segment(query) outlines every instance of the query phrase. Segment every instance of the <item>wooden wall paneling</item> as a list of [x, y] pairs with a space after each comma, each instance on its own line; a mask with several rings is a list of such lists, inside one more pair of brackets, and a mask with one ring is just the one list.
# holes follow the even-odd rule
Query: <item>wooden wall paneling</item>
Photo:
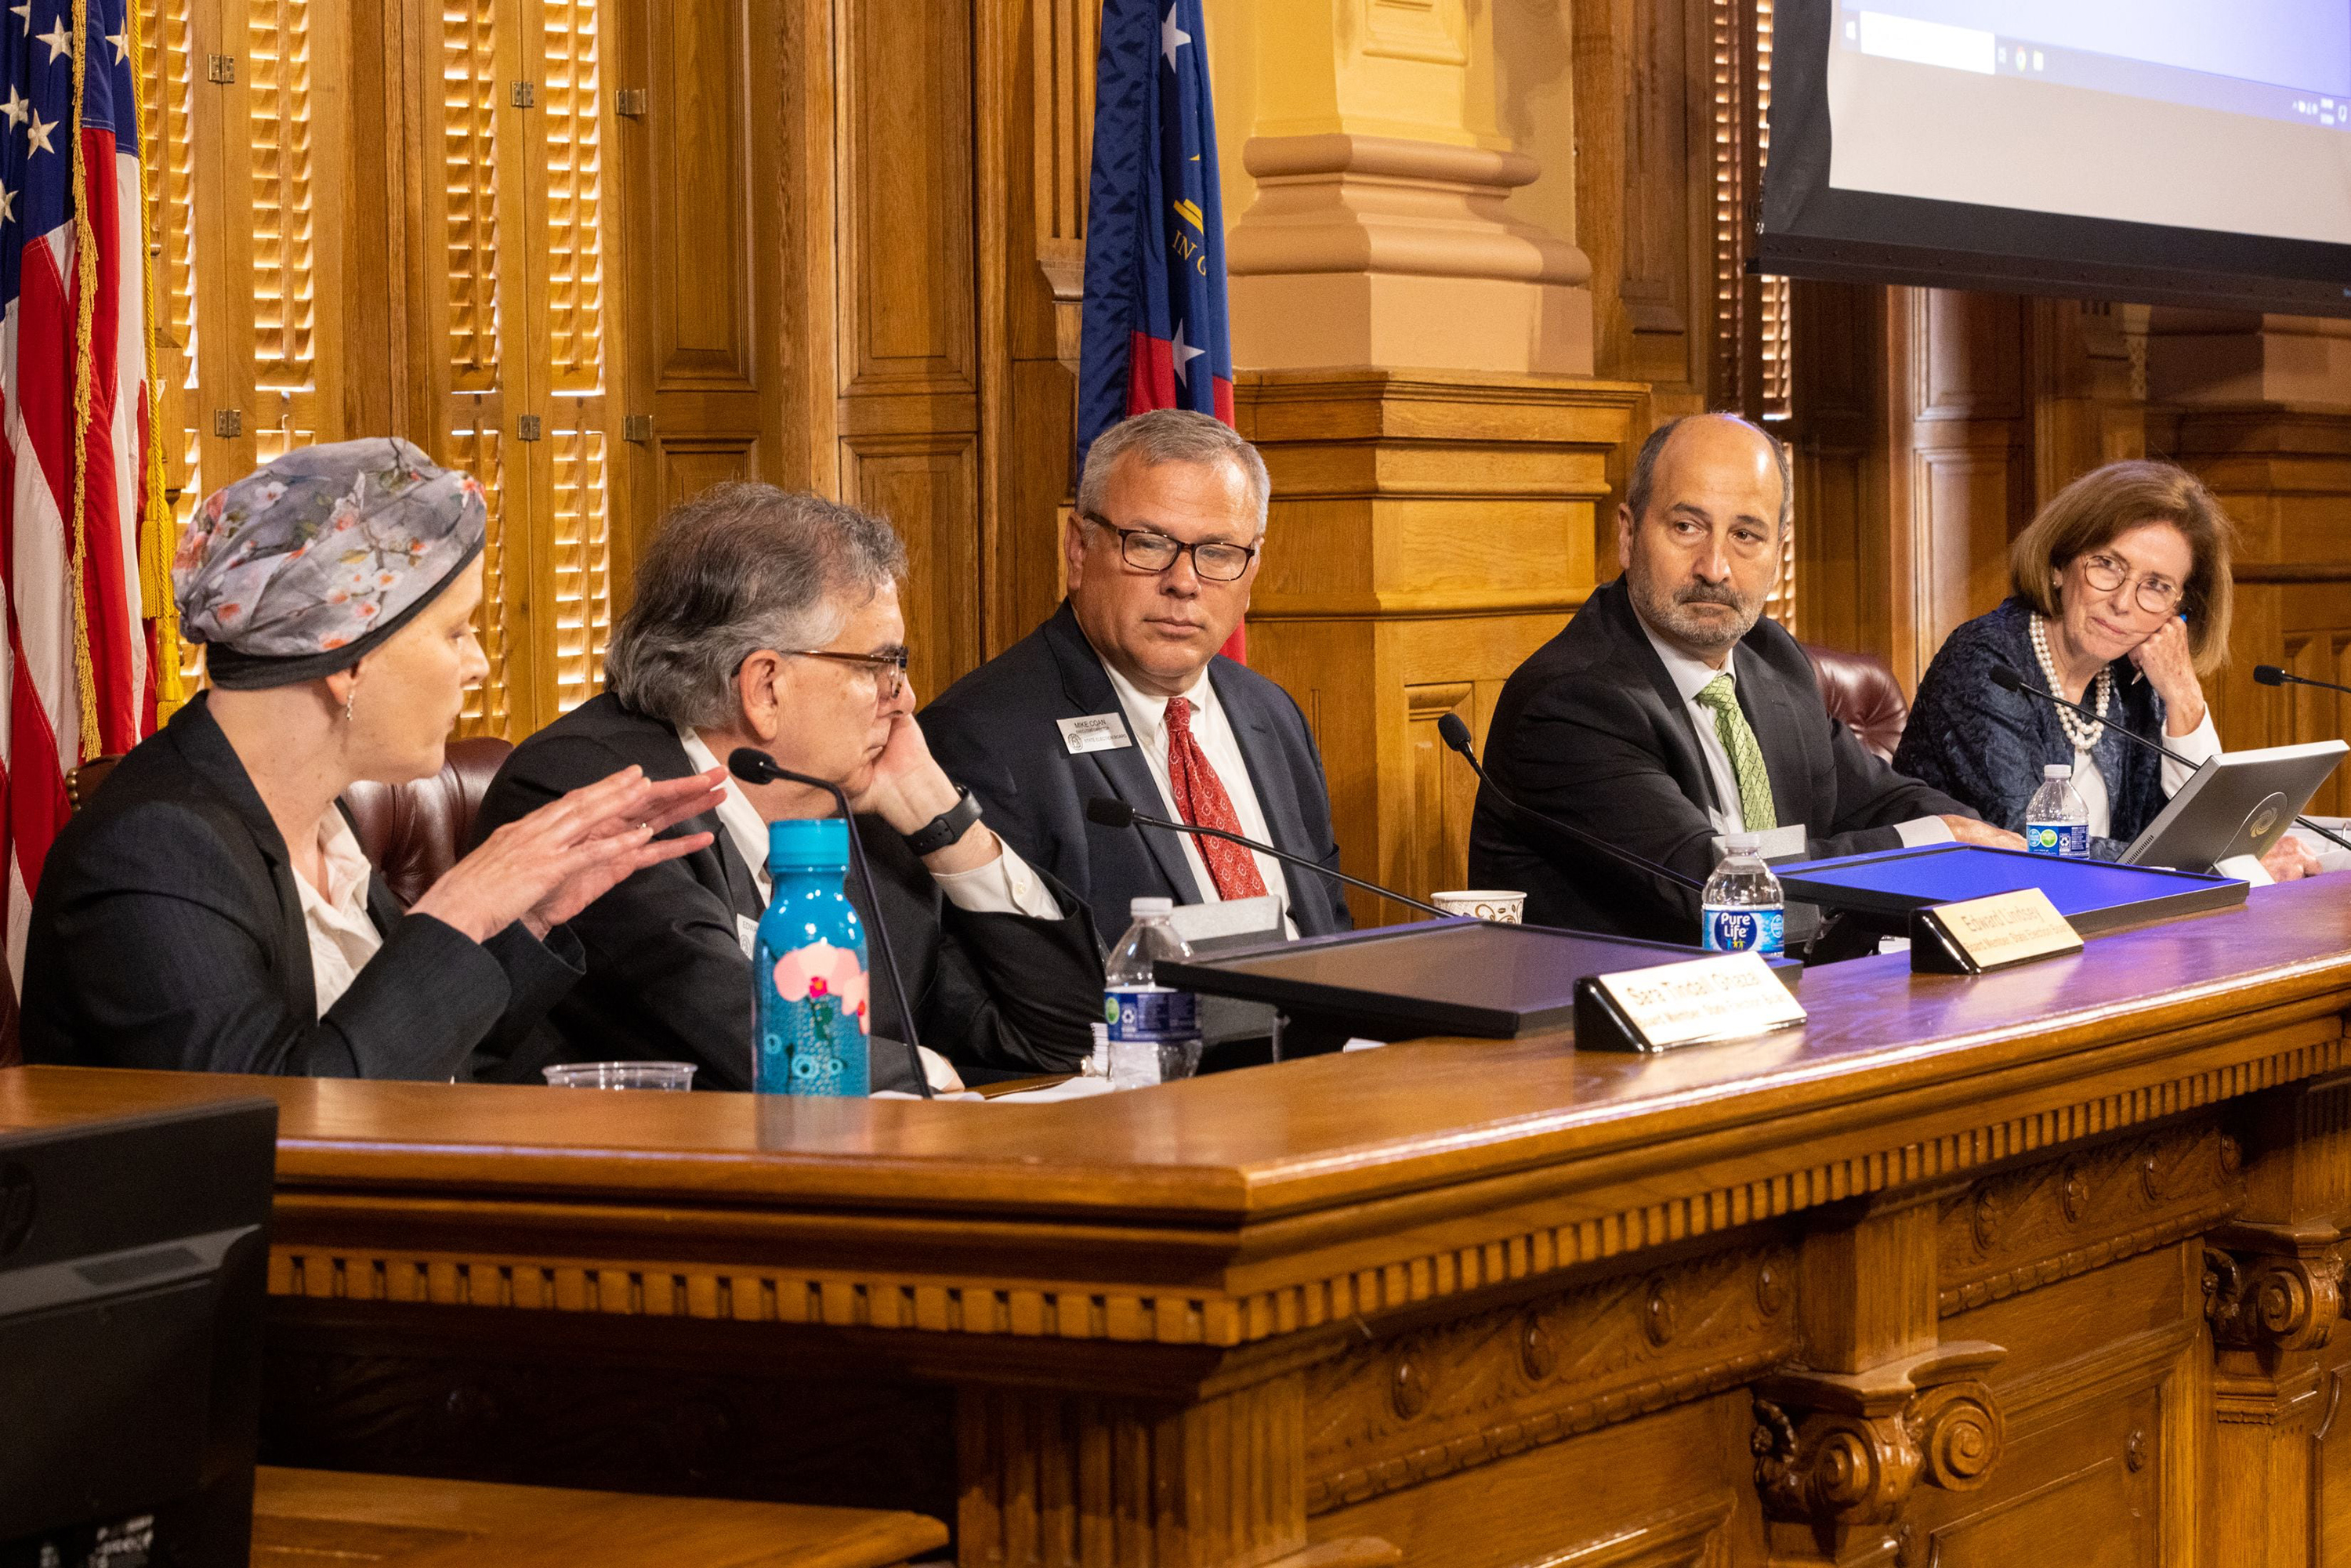
[[1706, 407], [1711, 316], [1710, 257], [1712, 125], [1711, 29], [1707, 0], [1602, 0], [1573, 8], [1576, 137], [1576, 241], [1591, 260], [1597, 375], [1651, 382], [1658, 418]]
[[[977, 516], [981, 488], [979, 443], [970, 433], [942, 432], [845, 438], [842, 499], [896, 521], [909, 540], [910, 569], [902, 597], [910, 657], [908, 678], [919, 704], [972, 665], [953, 663], [956, 653], [977, 664], [980, 639], [980, 540], [976, 529], [955, 525]], [[904, 519], [926, 519], [933, 525], [919, 541]]]
[[[920, 591], [909, 593], [909, 635], [916, 692], [935, 691], [981, 662], [981, 589], [977, 564], [980, 531], [979, 395], [973, 125], [973, 14], [969, 7], [913, 7], [875, 0], [849, 0], [837, 14], [836, 178], [839, 191], [839, 356], [841, 486], [844, 496], [892, 495], [891, 518], [905, 539]], [[918, 484], [883, 483], [861, 472], [871, 451], [903, 477], [904, 457], [917, 458]]]
[[[805, 291], [831, 286], [830, 218], [815, 269], [799, 248], [799, 205], [830, 204], [830, 178], [810, 179], [803, 111], [810, 79], [828, 92], [829, 70], [790, 68], [814, 6], [748, 5], [745, 0], [616, 0], [606, 68], [615, 89], [643, 95], [643, 110], [612, 120], [614, 227], [620, 237], [628, 355], [619, 380], [640, 460], [621, 492], [619, 538], [640, 549], [664, 510], [719, 480], [757, 478], [791, 486], [811, 483], [810, 446], [823, 448], [831, 475], [831, 311], [808, 309]], [[815, 172], [831, 168], [830, 122]], [[820, 60], [829, 57], [829, 31], [819, 16]], [[626, 599], [626, 583], [615, 583], [616, 606]], [[824, 395], [809, 398], [811, 375]]]
[[1790, 444], [1796, 494], [1793, 536], [1798, 602], [1802, 603], [1806, 640], [1892, 659], [1895, 601], [1904, 596], [1888, 548], [1890, 506], [1886, 459], [1886, 290], [1878, 287], [1799, 281], [1792, 288], [1792, 416], [1782, 433]]
[[2025, 388], [2022, 306], [2013, 298], [1936, 289], [1889, 289], [1888, 370], [1895, 482], [1890, 528], [1904, 536], [1909, 562], [1909, 629], [1896, 633], [1892, 652], [1896, 677], [1912, 688], [1951, 629], [1996, 604], [2007, 592], [2006, 555], [2010, 539], [2030, 517], [2032, 502], [2032, 423]]
[[[982, 268], [1000, 277], [1008, 383], [1001, 414], [982, 423], [998, 479], [990, 490], [997, 511], [986, 561], [988, 592], [985, 634], [991, 655], [1024, 635], [1054, 610], [1065, 575], [1060, 539], [1074, 489], [1074, 426], [1099, 5], [1092, 0], [988, 0], [1008, 16], [1013, 37], [1001, 66], [998, 115], [1006, 129], [1001, 249], [989, 256], [984, 225]], [[991, 112], [984, 100], [991, 73], [983, 70], [983, 116]]]

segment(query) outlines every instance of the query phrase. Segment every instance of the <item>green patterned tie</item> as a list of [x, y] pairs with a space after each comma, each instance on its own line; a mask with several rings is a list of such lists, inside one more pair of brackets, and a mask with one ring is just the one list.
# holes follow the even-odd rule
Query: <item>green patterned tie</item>
[[1731, 676], [1726, 673], [1716, 675], [1697, 694], [1696, 701], [1713, 712], [1718, 735], [1730, 760], [1737, 781], [1744, 829], [1750, 832], [1766, 832], [1778, 826], [1771, 786], [1761, 748], [1737, 699]]

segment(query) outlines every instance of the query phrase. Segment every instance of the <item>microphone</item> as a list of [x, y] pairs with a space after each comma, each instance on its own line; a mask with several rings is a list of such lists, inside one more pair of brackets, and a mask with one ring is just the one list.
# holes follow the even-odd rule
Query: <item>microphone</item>
[[920, 1094], [927, 1100], [935, 1097], [921, 1059], [917, 1022], [907, 998], [874, 883], [845, 791], [828, 780], [784, 768], [764, 751], [747, 747], [736, 748], [727, 758], [728, 770], [738, 779], [757, 785], [786, 780], [820, 789], [832, 796], [846, 827], [851, 858], [872, 914], [870, 924], [878, 936], [880, 950], [906, 1035], [905, 1046]]
[[1106, 796], [1089, 799], [1084, 812], [1091, 822], [1112, 828], [1140, 826], [1185, 834], [1196, 834], [1228, 841], [1287, 863], [1297, 865], [1441, 918], [1456, 918], [1451, 912], [1325, 866], [1321, 863], [1230, 831], [1155, 817], [1141, 812], [1125, 801]]
[[2290, 684], [2307, 686], [2341, 693], [2351, 693], [2351, 687], [2294, 674], [2274, 665], [2263, 664], [2255, 667], [2252, 673], [2256, 684], [2271, 686], [2280, 686]]
[[[2116, 720], [2101, 718], [2095, 710], [2058, 696], [2026, 681], [2011, 667], [1995, 664], [1990, 677], [2000, 689], [2019, 694], [2028, 694], [2108, 726], [2131, 742], [2191, 770], [2198, 766], [2166, 746], [2137, 734]], [[2296, 815], [2294, 822], [2349, 851], [2351, 841], [2303, 816]], [[2283, 676], [2284, 673], [2273, 666], [2262, 666], [2255, 671], [2256, 680], [2267, 685], [2279, 683], [2262, 680], [2262, 670], [2269, 670]]]
[[1630, 868], [1702, 894], [1705, 884], [1701, 880], [1636, 854], [1575, 826], [1523, 806], [1501, 789], [1476, 758], [1468, 727], [1455, 713], [1447, 712], [1438, 716], [1437, 729], [1443, 742], [1465, 759], [1484, 786], [1492, 790], [1497, 800], [1520, 821], [1563, 836], [1590, 850]]

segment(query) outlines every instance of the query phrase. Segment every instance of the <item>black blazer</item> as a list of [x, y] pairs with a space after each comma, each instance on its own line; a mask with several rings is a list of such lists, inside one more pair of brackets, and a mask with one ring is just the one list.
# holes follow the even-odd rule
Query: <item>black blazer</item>
[[[1028, 861], [1079, 892], [1105, 936], [1123, 932], [1134, 896], [1165, 896], [1187, 904], [1202, 897], [1176, 835], [1137, 827], [1109, 829], [1086, 821], [1085, 802], [1112, 795], [1151, 815], [1174, 817], [1136, 746], [1071, 756], [1057, 721], [1112, 713], [1126, 727], [1108, 674], [1066, 601], [1044, 625], [944, 692], [920, 716], [925, 733], [946, 772], [980, 798], [988, 820]], [[1231, 724], [1275, 846], [1335, 869], [1339, 864], [1322, 759], [1301, 711], [1280, 685], [1221, 655], [1210, 664], [1210, 680]], [[1340, 883], [1295, 866], [1285, 868], [1292, 918], [1301, 936], [1322, 936], [1353, 928]]]
[[386, 940], [323, 1018], [318, 1016], [308, 934], [285, 842], [201, 694], [120, 762], [93, 799], [62, 831], [47, 857], [31, 915], [23, 998], [22, 1035], [27, 1061], [64, 1064], [319, 1076], [444, 1080], [455, 1075], [506, 1076], [520, 1043], [549, 1006], [578, 979], [579, 945], [560, 927], [542, 945], [517, 923], [482, 946], [433, 917], [405, 915], [379, 875], [370, 878], [369, 913]]
[[[587, 951], [587, 976], [548, 1019], [561, 1041], [550, 1061], [675, 1060], [697, 1062], [696, 1087], [746, 1091], [753, 1085], [753, 988], [737, 917], [756, 922], [764, 910], [752, 873], [714, 810], [675, 827], [673, 834], [714, 833], [710, 847], [643, 870], [600, 899], [571, 924]], [[926, 869], [885, 821], [862, 816], [856, 822], [883, 902], [883, 917], [925, 1044], [965, 1068], [1021, 1073], [1070, 1071], [1092, 1050], [1091, 1023], [1101, 1017], [1102, 975], [1094, 932], [1082, 906], [1061, 887], [1053, 889], [1067, 913], [1060, 922], [963, 911], [947, 901]], [[629, 709], [606, 693], [524, 741], [503, 765], [485, 799], [476, 831], [482, 835], [572, 789], [633, 763], [656, 780], [685, 777], [693, 768], [673, 727]], [[872, 943], [871, 1035], [877, 1040], [906, 1038], [876, 940]], [[914, 1087], [903, 1052], [876, 1050], [872, 1062], [874, 1087]], [[852, 873], [846, 888], [862, 920], [875, 919]]]
[[[1525, 805], [1567, 821], [1646, 858], [1703, 880], [1713, 867], [1712, 784], [1688, 709], [1638, 622], [1622, 577], [1597, 590], [1562, 632], [1530, 658], [1506, 683], [1488, 734], [1484, 762], [1498, 783]], [[1761, 618], [1738, 647], [1736, 691], [1765, 758], [1780, 823], [1806, 825], [1810, 857], [1898, 848], [1895, 824], [1931, 814], [1973, 815], [1960, 803], [1896, 773], [1827, 714], [1802, 649], [1781, 626]], [[1481, 788], [1473, 820], [1468, 865], [1470, 885], [1524, 890], [1531, 922], [1681, 943], [1698, 939], [1698, 894], [1598, 856], [1559, 835], [1522, 828]]]

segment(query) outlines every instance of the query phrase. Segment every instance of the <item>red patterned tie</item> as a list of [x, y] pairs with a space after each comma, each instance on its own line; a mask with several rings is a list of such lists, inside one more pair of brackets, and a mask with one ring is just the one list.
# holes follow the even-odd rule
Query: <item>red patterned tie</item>
[[[1165, 712], [1168, 744], [1168, 769], [1176, 815], [1186, 823], [1236, 832], [1241, 830], [1227, 790], [1200, 747], [1191, 729], [1189, 700], [1180, 697], [1168, 700]], [[1229, 900], [1263, 895], [1267, 891], [1251, 851], [1228, 841], [1195, 835], [1192, 841], [1198, 847], [1219, 899]]]

